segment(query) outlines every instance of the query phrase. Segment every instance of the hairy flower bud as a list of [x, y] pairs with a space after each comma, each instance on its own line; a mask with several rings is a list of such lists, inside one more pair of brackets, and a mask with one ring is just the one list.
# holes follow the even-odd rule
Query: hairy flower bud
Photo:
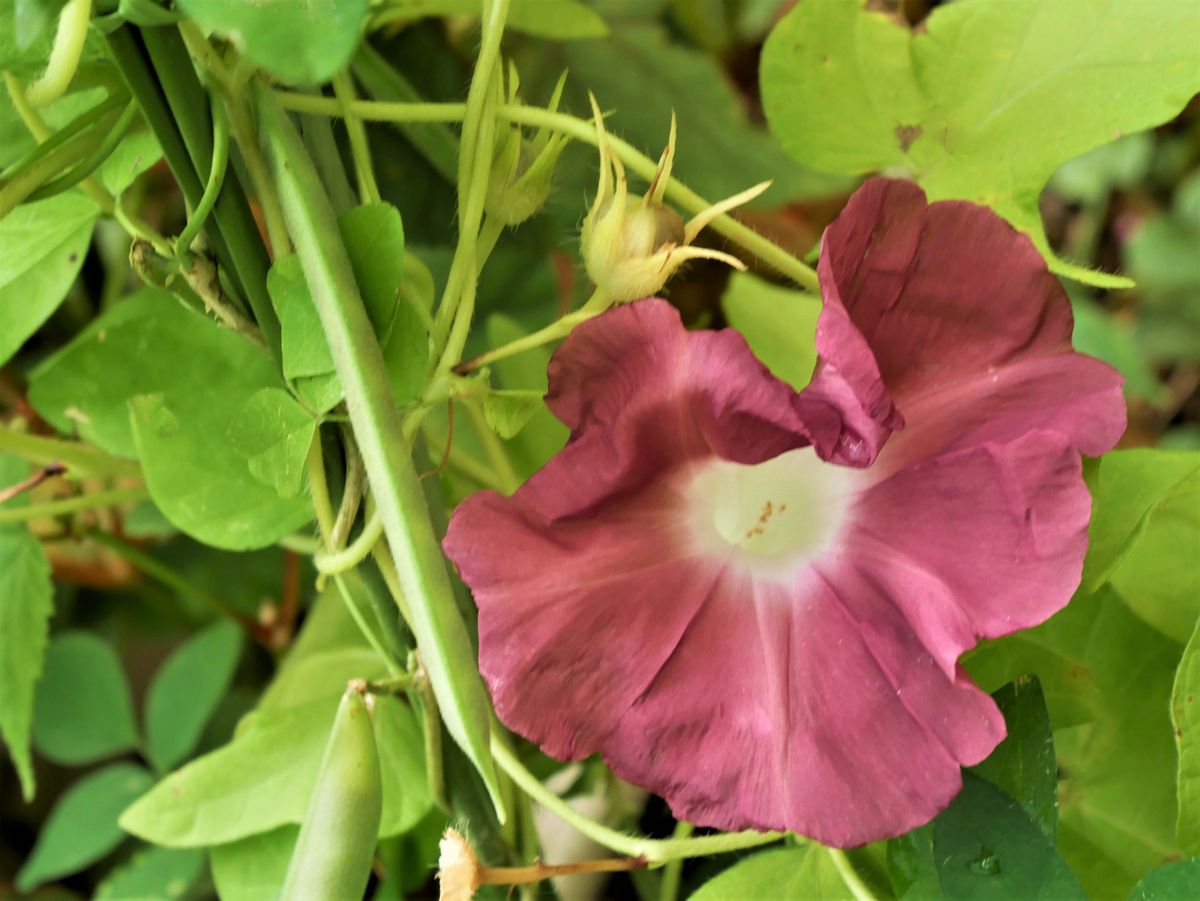
[[[552, 133], [543, 126], [527, 139], [520, 125], [515, 124], [497, 136], [494, 146], [486, 202], [487, 212], [509, 226], [517, 225], [534, 215], [541, 209], [549, 195], [557, 161], [567, 143], [566, 135]], [[519, 80], [515, 67], [510, 64], [505, 101], [511, 105], [518, 103]], [[550, 112], [556, 111], [564, 88], [566, 76], [565, 71], [558, 82], [547, 107]]]
[[703, 228], [716, 217], [760, 194], [770, 183], [764, 182], [708, 208], [686, 223], [678, 213], [662, 203], [672, 168], [676, 142], [676, 123], [673, 116], [669, 139], [647, 193], [640, 197], [630, 197], [623, 165], [611, 149], [596, 100], [591, 97], [600, 155], [600, 174], [597, 193], [582, 228], [582, 255], [590, 278], [611, 303], [624, 303], [659, 294], [669, 278], [689, 259], [702, 258], [719, 260], [737, 269], [745, 269], [745, 265], [734, 256], [717, 250], [692, 246], [692, 242]]

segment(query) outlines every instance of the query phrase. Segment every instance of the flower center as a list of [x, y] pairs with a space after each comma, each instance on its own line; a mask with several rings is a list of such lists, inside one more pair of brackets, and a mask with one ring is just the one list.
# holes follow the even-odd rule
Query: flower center
[[719, 555], [749, 568], [754, 574], [783, 580], [831, 546], [843, 524], [853, 493], [854, 471], [822, 462], [811, 447], [794, 450], [754, 466], [719, 460], [708, 461], [691, 474], [684, 490], [688, 533], [701, 553]]

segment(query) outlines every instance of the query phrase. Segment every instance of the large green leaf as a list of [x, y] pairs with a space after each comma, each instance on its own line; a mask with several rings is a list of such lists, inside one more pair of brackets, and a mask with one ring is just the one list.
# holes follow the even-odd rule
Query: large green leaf
[[203, 394], [184, 396], [154, 394], [134, 398], [130, 402], [136, 445], [149, 491], [157, 506], [174, 525], [203, 543], [230, 550], [247, 550], [271, 544], [309, 522], [313, 513], [305, 496], [283, 497], [250, 470], [248, 461], [227, 438], [233, 416], [238, 414]]
[[[1060, 638], [1083, 645], [1085, 660], [1100, 686], [1104, 702], [1103, 715], [1092, 724], [1056, 732], [1055, 746], [1060, 769], [1059, 846], [1093, 898], [1122, 897], [1144, 872], [1181, 854], [1175, 836], [1177, 808], [1174, 730], [1170, 720], [1170, 697], [1181, 648], [1135, 617], [1117, 595], [1107, 590], [1097, 595], [1076, 599], [1075, 635]], [[1112, 860], [1124, 876], [1106, 870], [1105, 856]]]
[[1083, 703], [1063, 704], [1047, 691], [1059, 774], [1059, 847], [1092, 898], [1122, 898], [1145, 871], [1181, 854], [1175, 839], [1176, 808], [1174, 731], [1169, 715], [1172, 680], [1183, 649], [1135, 616], [1117, 593], [1107, 587], [1094, 594], [1079, 594], [1064, 610], [1039, 627], [989, 644], [966, 660], [967, 667], [985, 688], [1035, 672], [1044, 685], [1057, 684], [1056, 696]]
[[691, 901], [728, 901], [732, 899], [771, 898], [780, 901], [844, 901], [858, 897], [845, 883], [827, 850], [818, 844], [764, 851], [745, 858], [707, 882], [691, 896]]
[[809, 381], [816, 363], [815, 330], [821, 306], [819, 298], [805, 293], [774, 285], [747, 273], [734, 273], [722, 300], [722, 307], [731, 326], [741, 333], [758, 359], [776, 376], [800, 391]]
[[1023, 901], [1062, 901], [1086, 898], [1082, 886], [1055, 849], [1053, 843], [1016, 802], [987, 781], [968, 773], [964, 777], [963, 790], [933, 824], [933, 856], [946, 898], [996, 899], [1002, 901], [1019, 898]]
[[249, 3], [239, 0], [180, 0], [179, 7], [204, 28], [228, 37], [241, 47], [248, 58], [274, 75], [291, 82], [313, 84], [327, 81], [347, 64], [361, 36], [367, 13], [368, 0], [259, 0]]
[[242, 631], [230, 621], [220, 621], [204, 630], [177, 649], [158, 670], [148, 689], [145, 707], [146, 752], [157, 770], [163, 771], [175, 765], [193, 750], [206, 724], [229, 687], [241, 652]]
[[7, 362], [30, 336], [48, 319], [65, 297], [83, 264], [99, 209], [90, 198], [71, 192], [18, 207], [0, 220], [0, 364]]
[[[1053, 843], [1057, 824], [1056, 769], [1053, 741], [1045, 701], [1036, 678], [1023, 677], [1000, 688], [993, 696], [1004, 715], [1008, 734], [987, 759], [968, 772], [1001, 791], [1006, 799], [1016, 802], [1028, 818], [1040, 829], [1048, 842]], [[956, 897], [943, 890], [943, 883], [935, 857], [933, 824], [917, 829], [889, 841], [886, 850], [888, 870], [897, 895], [909, 901], [939, 901], [944, 897]]]
[[265, 352], [202, 315], [182, 306], [171, 293], [146, 287], [117, 304], [91, 323], [67, 346], [35, 371], [31, 380], [30, 399], [39, 413], [63, 433], [75, 433], [109, 452], [126, 457], [136, 456], [127, 401], [136, 395], [162, 393], [200, 398], [226, 411], [259, 388], [280, 385], [271, 361]]
[[[0, 733], [18, 774], [25, 799], [30, 800], [34, 793], [34, 777], [30, 755], [30, 744], [34, 715], [35, 684], [42, 673], [48, 635], [48, 622], [53, 610], [53, 590], [48, 563], [41, 545], [25, 524], [0, 525]], [[29, 468], [24, 461], [10, 454], [0, 454], [0, 488], [7, 488], [28, 476]], [[24, 496], [20, 495], [0, 506], [9, 507], [28, 503]]]
[[69, 765], [86, 764], [135, 747], [139, 741], [130, 689], [119, 658], [110, 644], [89, 632], [72, 631], [56, 635], [46, 654], [45, 673], [37, 688], [33, 740], [39, 753], [56, 762]]
[[221, 901], [259, 901], [266, 898], [274, 898], [282, 887], [299, 830], [299, 826], [287, 825], [233, 842], [212, 847], [209, 852], [213, 879]]
[[116, 763], [88, 775], [75, 784], [59, 799], [39, 833], [34, 849], [17, 875], [15, 883], [19, 890], [26, 892], [49, 880], [78, 871], [112, 851], [126, 837], [116, 822], [119, 812], [152, 783], [152, 776], [141, 767], [128, 763]]
[[1137, 449], [1107, 454], [1099, 463], [1098, 472], [1093, 479], [1094, 512], [1090, 530], [1090, 550], [1085, 564], [1084, 583], [1089, 590], [1110, 581], [1139, 616], [1179, 643], [1187, 642], [1200, 613], [1200, 569], [1179, 563], [1193, 558], [1200, 543], [1200, 452]]
[[864, 10], [863, 0], [802, 0], [775, 28], [764, 49], [761, 71], [764, 106], [773, 132], [797, 161], [824, 171], [853, 174], [884, 170], [909, 172], [933, 199], [959, 198], [987, 204], [1032, 238], [1060, 274], [1114, 287], [1128, 282], [1058, 261], [1050, 253], [1036, 202], [1043, 187], [1061, 163], [1123, 135], [1171, 120], [1200, 88], [1200, 10], [1193, 4], [1167, 0], [970, 0], [937, 7], [916, 34], [880, 12]]

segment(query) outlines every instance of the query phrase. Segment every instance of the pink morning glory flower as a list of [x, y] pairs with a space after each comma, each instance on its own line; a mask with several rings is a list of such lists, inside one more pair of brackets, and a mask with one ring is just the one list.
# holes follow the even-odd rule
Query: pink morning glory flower
[[1090, 506], [1079, 457], [1111, 449], [1125, 427], [1119, 376], [1105, 364], [1072, 350], [1069, 300], [1030, 242], [985, 208], [962, 202], [932, 203], [911, 183], [875, 179], [861, 188], [825, 235], [819, 268], [825, 303], [816, 334], [819, 362], [810, 385], [798, 393], [769, 373], [734, 331], [685, 331], [674, 308], [654, 298], [614, 310], [574, 330], [551, 361], [548, 406], [572, 431], [567, 446], [510, 498], [484, 491], [456, 510], [445, 543], [479, 607], [480, 664], [501, 721], [557, 758], [575, 759], [599, 752], [618, 775], [662, 795], [679, 818], [707, 827], [791, 830], [843, 848], [899, 834], [932, 819], [961, 789], [960, 767], [983, 760], [1005, 735], [1003, 717], [957, 662], [977, 642], [1038, 624], [1065, 605], [1080, 580]]

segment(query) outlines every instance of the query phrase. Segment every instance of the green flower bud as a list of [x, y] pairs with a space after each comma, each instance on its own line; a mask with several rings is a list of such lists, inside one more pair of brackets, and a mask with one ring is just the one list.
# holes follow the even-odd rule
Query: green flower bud
[[[501, 133], [495, 142], [485, 205], [488, 213], [511, 227], [528, 219], [541, 209], [550, 193], [556, 164], [567, 143], [566, 135], [551, 133], [547, 128], [539, 128], [530, 138], [526, 138], [521, 127], [514, 123], [511, 128]], [[510, 64], [506, 101], [510, 105], [518, 103], [519, 82], [516, 69]], [[547, 108], [552, 112], [557, 110], [565, 83], [566, 73], [562, 74]]]
[[710, 207], [686, 223], [679, 214], [662, 202], [670, 176], [676, 145], [676, 123], [673, 115], [668, 142], [647, 193], [640, 197], [630, 197], [623, 165], [611, 150], [596, 99], [591, 99], [596, 124], [600, 157], [600, 175], [596, 197], [584, 222], [581, 237], [583, 258], [590, 278], [611, 303], [624, 303], [659, 294], [668, 280], [687, 260], [701, 258], [718, 260], [740, 270], [747, 267], [735, 257], [720, 251], [692, 246], [692, 242], [708, 223], [718, 216], [758, 195], [769, 186], [769, 182], [762, 183]]

